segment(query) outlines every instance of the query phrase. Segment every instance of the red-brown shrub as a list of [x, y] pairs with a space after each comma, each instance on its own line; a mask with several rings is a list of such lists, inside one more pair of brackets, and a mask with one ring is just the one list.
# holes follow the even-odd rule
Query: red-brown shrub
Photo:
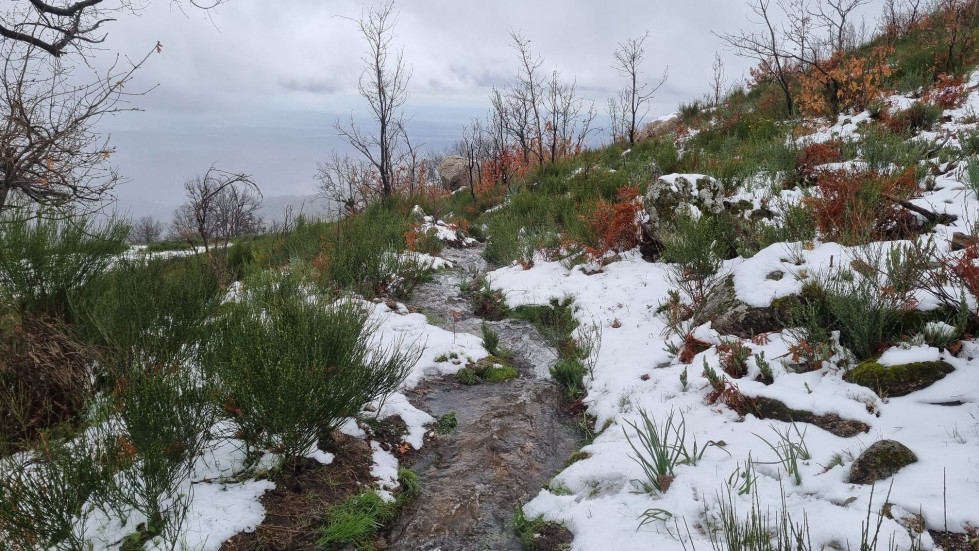
[[855, 172], [847, 170], [821, 171], [816, 182], [822, 195], [804, 200], [813, 210], [817, 227], [825, 240], [836, 241], [849, 246], [875, 241], [906, 238], [914, 234], [918, 227], [917, 221], [912, 214], [898, 205], [893, 201], [908, 199], [918, 188], [911, 170], [895, 175], [882, 175], [876, 171]]
[[806, 146], [796, 164], [796, 172], [799, 180], [795, 183], [808, 187], [816, 183], [818, 175], [817, 167], [828, 163], [839, 162], [843, 160], [843, 154], [842, 149], [843, 143], [839, 140], [833, 140], [823, 143], [814, 143]]
[[961, 75], [957, 75], [941, 74], [938, 78], [937, 84], [925, 91], [923, 97], [924, 101], [938, 105], [944, 109], [952, 109], [960, 107], [964, 104], [966, 97], [966, 83], [964, 79]]
[[586, 253], [590, 260], [600, 260], [609, 252], [623, 252], [634, 248], [639, 245], [641, 237], [640, 216], [644, 205], [638, 200], [639, 192], [637, 186], [625, 186], [618, 189], [617, 201], [613, 204], [603, 200], [598, 202], [595, 210], [590, 218], [582, 218], [588, 228], [596, 237], [595, 246], [585, 247]]

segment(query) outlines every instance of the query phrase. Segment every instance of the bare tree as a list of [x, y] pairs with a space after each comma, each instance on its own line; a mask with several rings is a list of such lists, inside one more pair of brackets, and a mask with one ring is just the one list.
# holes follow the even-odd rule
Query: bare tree
[[660, 87], [668, 80], [668, 69], [664, 71], [660, 81], [653, 85], [643, 79], [641, 66], [646, 54], [644, 44], [649, 35], [648, 30], [642, 37], [630, 38], [619, 44], [614, 53], [615, 63], [613, 67], [621, 76], [627, 79], [627, 86], [618, 93], [617, 100], [611, 100], [609, 104], [612, 118], [618, 126], [613, 124], [613, 136], [618, 135], [628, 140], [629, 144], [635, 143], [635, 139], [643, 118], [648, 112], [648, 104]]
[[341, 206], [346, 214], [354, 214], [359, 212], [370, 203], [382, 195], [382, 191], [376, 187], [377, 177], [376, 169], [371, 162], [363, 159], [355, 159], [349, 156], [333, 152], [329, 161], [317, 163], [317, 171], [314, 177], [317, 181], [318, 196], [326, 201], [329, 206]]
[[718, 35], [738, 56], [757, 60], [759, 64], [760, 71], [778, 85], [783, 95], [788, 114], [794, 113], [794, 100], [791, 88], [791, 77], [794, 67], [786, 51], [783, 29], [777, 26], [770, 8], [771, 0], [749, 0], [749, 8], [761, 19], [752, 22], [762, 30], [752, 32], [742, 31], [738, 34], [726, 34]]
[[[14, 41], [29, 45], [54, 57], [60, 57], [68, 51], [81, 51], [87, 47], [102, 43], [106, 37], [105, 25], [116, 20], [119, 14], [138, 12], [146, 3], [121, 0], [107, 3], [103, 0], [48, 1], [44, 0], [8, 0], [6, 10], [0, 13], [0, 36], [8, 41]], [[188, 0], [190, 4], [203, 9], [210, 9], [226, 0]], [[179, 4], [179, 0], [170, 0], [175, 4]]]
[[151, 216], [143, 216], [133, 222], [129, 236], [129, 240], [134, 243], [145, 244], [153, 243], [159, 241], [163, 235], [164, 227], [163, 222], [157, 220]]
[[539, 70], [543, 63], [543, 59], [532, 52], [531, 41], [516, 31], [511, 31], [510, 35], [513, 47], [518, 53], [520, 64], [515, 85], [510, 88], [509, 95], [510, 103], [509, 110], [512, 114], [512, 125], [513, 129], [522, 124], [525, 130], [518, 134], [526, 161], [531, 153], [535, 156], [538, 164], [544, 164], [543, 123], [541, 113], [543, 85]]
[[719, 52], [715, 52], [714, 56], [714, 60], [712, 64], [712, 78], [710, 82], [712, 96], [712, 104], [715, 106], [719, 106], [725, 83], [724, 65], [723, 60]]
[[83, 69], [66, 67], [57, 59], [46, 55], [36, 47], [11, 41], [1, 43], [2, 67], [0, 71], [0, 124], [0, 211], [6, 206], [12, 193], [17, 193], [28, 201], [44, 206], [62, 206], [71, 202], [92, 203], [99, 201], [120, 179], [109, 162], [113, 149], [93, 128], [103, 115], [134, 109], [126, 103], [130, 97], [144, 93], [127, 89], [136, 72], [152, 53], [137, 62], [119, 59], [105, 72], [93, 72], [87, 85], [78, 73]]
[[220, 272], [220, 266], [212, 251], [216, 238], [223, 238], [226, 248], [231, 238], [248, 233], [257, 233], [261, 228], [261, 220], [257, 214], [261, 201], [261, 193], [251, 176], [243, 173], [232, 173], [220, 170], [212, 166], [205, 174], [184, 182], [188, 200], [175, 211], [173, 225], [173, 234], [184, 239], [199, 237], [203, 242], [205, 252], [216, 272]]
[[373, 164], [380, 178], [383, 197], [391, 196], [394, 186], [397, 151], [404, 135], [404, 122], [403, 107], [408, 98], [407, 85], [411, 75], [409, 70], [405, 67], [402, 50], [394, 51], [392, 43], [394, 27], [397, 21], [393, 2], [389, 2], [378, 8], [369, 8], [357, 23], [361, 34], [368, 45], [368, 53], [363, 59], [365, 67], [359, 82], [359, 93], [368, 103], [375, 127], [366, 131], [356, 123], [352, 115], [348, 124], [343, 126], [338, 119], [335, 126], [340, 136]]

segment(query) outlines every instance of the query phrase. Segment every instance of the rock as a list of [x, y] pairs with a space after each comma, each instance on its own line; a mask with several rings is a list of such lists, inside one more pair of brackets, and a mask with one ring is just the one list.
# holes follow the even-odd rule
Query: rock
[[893, 475], [902, 468], [918, 461], [916, 455], [908, 448], [899, 442], [892, 440], [881, 440], [868, 447], [853, 463], [850, 471], [849, 482], [856, 484], [872, 484], [879, 480], [885, 479]]
[[873, 360], [868, 360], [860, 364], [844, 376], [844, 380], [866, 387], [874, 391], [881, 397], [894, 397], [903, 396], [928, 387], [955, 370], [951, 365], [943, 361], [920, 362], [891, 366], [885, 366]]
[[463, 157], [456, 155], [450, 155], [443, 160], [438, 166], [439, 175], [440, 175], [443, 188], [454, 191], [464, 186], [468, 186], [470, 182], [469, 165], [468, 161]]
[[690, 206], [696, 207], [701, 213], [710, 215], [717, 214], [725, 209], [723, 185], [715, 179], [708, 176], [671, 174], [657, 178], [649, 187], [643, 201], [649, 220], [643, 224], [644, 238], [652, 243], [651, 250], [661, 249], [662, 241], [662, 228], [673, 220], [677, 212], [686, 212]]
[[836, 414], [817, 415], [805, 410], [798, 410], [790, 408], [780, 401], [766, 397], [752, 398], [756, 407], [754, 411], [748, 409], [748, 413], [757, 414], [758, 418], [779, 420], [785, 422], [801, 422], [814, 425], [840, 437], [847, 438], [868, 432], [871, 427], [865, 423], [853, 420], [845, 419]]
[[750, 338], [759, 334], [784, 329], [788, 315], [787, 306], [774, 306], [759, 308], [750, 306], [737, 299], [734, 287], [733, 275], [725, 278], [708, 293], [702, 306], [695, 315], [693, 321], [695, 326], [711, 321], [712, 327], [722, 335], [733, 335], [742, 338]]
[[979, 247], [979, 238], [959, 232], [954, 232], [951, 241], [951, 250], [953, 251], [962, 250], [971, 247]]
[[652, 121], [643, 126], [637, 133], [636, 137], [637, 141], [653, 139], [665, 136], [676, 129], [681, 122], [679, 115], [675, 115], [669, 118]]

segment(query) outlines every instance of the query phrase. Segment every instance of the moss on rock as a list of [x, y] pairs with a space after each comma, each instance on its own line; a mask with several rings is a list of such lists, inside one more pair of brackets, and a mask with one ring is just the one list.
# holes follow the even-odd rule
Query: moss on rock
[[873, 444], [858, 457], [851, 466], [849, 482], [856, 484], [872, 484], [877, 481], [888, 478], [904, 467], [918, 461], [916, 455], [907, 447], [899, 442], [892, 440], [882, 440]]
[[927, 387], [954, 371], [953, 367], [945, 361], [918, 362], [891, 366], [885, 366], [873, 360], [863, 362], [844, 376], [844, 380], [866, 387], [876, 392], [881, 396], [903, 396]]

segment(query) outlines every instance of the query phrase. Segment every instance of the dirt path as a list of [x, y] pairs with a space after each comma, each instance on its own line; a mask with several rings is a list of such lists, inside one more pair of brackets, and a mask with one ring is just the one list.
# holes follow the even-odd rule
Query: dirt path
[[[503, 383], [464, 386], [451, 379], [427, 382], [407, 395], [414, 405], [436, 416], [455, 412], [459, 427], [446, 439], [422, 449], [412, 466], [420, 478], [423, 490], [415, 506], [398, 520], [390, 533], [389, 550], [519, 550], [523, 548], [510, 527], [515, 508], [531, 498], [580, 446], [580, 438], [561, 409], [560, 389], [545, 377], [557, 354], [531, 325], [521, 321], [508, 320], [486, 323], [501, 335], [501, 345], [511, 350], [521, 377]], [[473, 315], [470, 300], [459, 291], [461, 278], [487, 270], [479, 248], [446, 250], [443, 255], [455, 263], [455, 269], [441, 272], [416, 292], [414, 303], [431, 316], [450, 321], [456, 311], [455, 330], [479, 335], [482, 320]]]

